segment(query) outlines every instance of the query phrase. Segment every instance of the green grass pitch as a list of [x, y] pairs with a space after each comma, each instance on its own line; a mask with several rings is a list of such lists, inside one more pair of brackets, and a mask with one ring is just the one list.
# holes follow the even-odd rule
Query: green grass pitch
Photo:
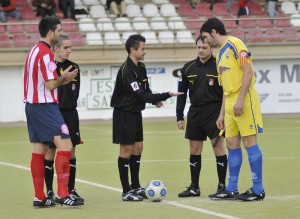
[[[49, 209], [36, 209], [32, 208], [33, 194], [33, 186], [29, 166], [31, 155], [31, 144], [29, 143], [26, 126], [0, 126], [0, 174], [1, 178], [0, 189], [0, 218], [6, 219], [65, 218], [107, 219], [148, 218], [173, 218], [177, 219], [194, 218], [200, 219], [221, 218], [265, 219], [300, 218], [300, 147], [299, 143], [300, 127], [300, 118], [264, 118], [264, 133], [258, 136], [259, 144], [263, 153], [263, 178], [266, 194], [265, 200], [261, 202], [252, 202], [222, 201], [216, 202], [208, 200], [207, 196], [216, 191], [217, 183], [216, 164], [210, 144], [205, 143], [202, 159], [202, 168], [200, 179], [201, 197], [180, 199], [176, 195], [190, 184], [189, 165], [189, 151], [188, 142], [184, 137], [184, 132], [177, 129], [176, 121], [152, 122], [144, 122], [144, 148], [141, 165], [140, 178], [143, 187], [152, 179], [159, 179], [165, 182], [168, 191], [166, 200], [157, 204], [146, 200], [138, 203], [121, 202], [121, 186], [118, 175], [117, 160], [120, 146], [111, 144], [111, 123], [81, 124], [81, 134], [85, 144], [77, 146], [77, 180], [76, 185], [77, 191], [86, 199], [85, 206], [74, 209], [59, 206]], [[243, 192], [251, 186], [250, 171], [246, 152], [243, 148], [244, 157], [239, 182], [239, 191]], [[56, 177], [54, 183], [56, 186]]]

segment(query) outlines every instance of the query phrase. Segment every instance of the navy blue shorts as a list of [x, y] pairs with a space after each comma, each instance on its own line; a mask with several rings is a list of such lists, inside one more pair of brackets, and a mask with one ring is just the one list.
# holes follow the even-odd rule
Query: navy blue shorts
[[54, 136], [61, 136], [62, 139], [70, 138], [68, 128], [64, 121], [57, 104], [55, 103], [50, 103], [34, 104], [26, 103], [25, 110], [26, 115], [27, 119], [27, 125], [29, 134], [30, 142], [34, 142], [47, 143], [54, 141]]

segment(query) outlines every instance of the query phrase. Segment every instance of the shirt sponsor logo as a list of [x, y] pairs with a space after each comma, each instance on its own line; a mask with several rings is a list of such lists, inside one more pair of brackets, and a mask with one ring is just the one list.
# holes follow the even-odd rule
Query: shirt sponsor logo
[[61, 130], [63, 134], [69, 135], [69, 131], [67, 126], [68, 125], [64, 124], [61, 126]]
[[209, 79], [209, 85], [212, 86], [214, 85], [214, 80], [213, 79]]
[[57, 66], [55, 63], [56, 62], [51, 61], [47, 64], [49, 65], [47, 66], [49, 71], [54, 72], [56, 70]]
[[132, 86], [133, 91], [139, 90], [139, 87], [137, 82], [136, 81], [131, 83], [131, 88]]

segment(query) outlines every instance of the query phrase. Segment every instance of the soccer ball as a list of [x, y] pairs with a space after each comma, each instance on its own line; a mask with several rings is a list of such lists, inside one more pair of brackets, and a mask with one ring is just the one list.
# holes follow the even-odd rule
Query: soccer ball
[[166, 197], [167, 191], [165, 184], [162, 181], [158, 180], [153, 180], [149, 182], [145, 188], [145, 192], [149, 200], [155, 202], [159, 202]]

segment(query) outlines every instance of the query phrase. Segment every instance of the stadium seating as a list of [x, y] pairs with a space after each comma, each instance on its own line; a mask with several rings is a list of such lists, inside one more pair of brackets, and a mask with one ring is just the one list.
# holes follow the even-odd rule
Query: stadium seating
[[194, 40], [191, 32], [190, 31], [182, 30], [181, 31], [177, 31], [176, 34], [176, 38], [178, 43], [195, 43], [195, 40]]
[[6, 35], [0, 35], [0, 48], [8, 48], [12, 46], [11, 42], [8, 36]]
[[94, 23], [93, 24], [93, 19], [89, 18], [83, 18], [79, 20], [79, 27], [80, 31], [84, 32], [88, 32], [95, 31], [97, 30]]
[[15, 48], [16, 47], [28, 47], [33, 46], [33, 43], [30, 42], [28, 37], [26, 35], [22, 34], [17, 34], [19, 35], [13, 35], [12, 41], [13, 40]]
[[295, 2], [285, 1], [283, 2], [281, 2], [281, 11], [286, 14], [293, 14], [298, 13], [298, 12], [294, 3]]
[[134, 30], [143, 30], [141, 31], [149, 30], [151, 29], [148, 22], [147, 23], [147, 19], [144, 17], [137, 17], [133, 19], [132, 25]]
[[245, 34], [244, 30], [238, 29], [233, 29], [230, 33], [230, 35], [234, 36], [242, 40], [243, 41], [245, 41]]
[[247, 16], [243, 16], [239, 18], [241, 18], [239, 21], [239, 26], [243, 28], [256, 28], [256, 22], [253, 20], [241, 20], [244, 18], [248, 18]]
[[300, 14], [295, 14], [291, 15], [291, 20], [290, 21], [292, 26], [299, 27], [300, 27]]
[[273, 29], [266, 29], [266, 37], [268, 40], [269, 41], [282, 41], [284, 39], [282, 35], [281, 34], [278, 29], [271, 28]]
[[143, 7], [143, 13], [145, 17], [156, 17], [160, 16], [160, 13], [159, 13], [157, 5], [149, 3], [147, 5], [146, 3]]
[[104, 35], [104, 43], [107, 45], [121, 45], [123, 43], [118, 32], [105, 32]]
[[89, 45], [103, 45], [103, 42], [101, 34], [98, 32], [88, 32], [90, 33], [86, 33], [86, 43]]
[[195, 10], [196, 14], [200, 16], [209, 17], [213, 17], [213, 13], [212, 12], [209, 8], [209, 4], [205, 3], [200, 3], [196, 6]]
[[20, 34], [24, 33], [24, 31], [23, 26], [19, 24], [19, 21], [15, 21], [16, 20], [8, 22], [11, 23], [5, 28], [7, 28], [7, 32], [10, 33], [14, 34], [16, 33], [20, 33]]
[[135, 4], [130, 4], [132, 5], [127, 5], [126, 8], [126, 13], [128, 17], [143, 17], [143, 16], [140, 6]]
[[165, 18], [159, 17], [155, 17], [151, 18], [151, 20], [150, 25], [153, 30], [167, 30], [168, 28], [168, 27], [164, 19]]
[[145, 32], [141, 32], [141, 35], [145, 37], [146, 39], [146, 43], [149, 44], [159, 44], [159, 41], [157, 40], [156, 33], [152, 31], [143, 31]]
[[108, 16], [105, 10], [104, 6], [100, 5], [92, 5], [90, 8], [90, 16], [95, 19], [95, 18], [108, 17]]
[[137, 32], [127, 31], [128, 32], [123, 32], [122, 35], [122, 40], [124, 44], [129, 37], [130, 36], [136, 34], [137, 34]]
[[174, 30], [186, 29], [186, 27], [181, 17], [175, 16], [177, 17], [170, 17], [168, 20], [168, 25], [169, 29], [176, 29]]
[[74, 1], [75, 5], [76, 6], [78, 6], [81, 5], [79, 6], [83, 5], [82, 1], [80, 0], [76, 0]]
[[160, 7], [160, 12], [161, 16], [165, 17], [178, 16], [177, 12], [176, 11], [175, 6], [172, 4], [162, 4]]
[[189, 4], [180, 4], [177, 11], [180, 16], [185, 17], [190, 17], [195, 16], [193, 10], [192, 6]]
[[133, 29], [130, 22], [128, 18], [124, 17], [119, 17], [115, 19], [115, 26], [116, 30], [121, 31], [129, 31], [133, 30]]
[[71, 33], [67, 35], [69, 36], [68, 37], [72, 40], [72, 46], [81, 46], [85, 45], [85, 40], [82, 34], [80, 33]]
[[169, 0], [152, 0], [152, 3], [159, 5], [162, 4], [170, 3]]
[[97, 0], [82, 0], [82, 3], [87, 6], [98, 5], [99, 5], [99, 1]]
[[247, 41], [256, 42], [263, 42], [265, 39], [263, 32], [259, 29], [250, 29], [249, 31], [248, 29], [248, 34], [246, 35], [246, 39]]
[[286, 40], [287, 41], [299, 41], [300, 39], [300, 37], [296, 29], [294, 28], [287, 28], [282, 30], [283, 36]]
[[97, 20], [97, 24], [96, 25], [98, 30], [101, 31], [114, 31], [115, 29], [115, 28], [111, 20], [111, 18], [100, 18]]
[[269, 28], [273, 27], [273, 25], [271, 21], [269, 16], [265, 15], [258, 15], [257, 17], [258, 19], [256, 21], [256, 25], [260, 28]]
[[174, 44], [176, 42], [174, 37], [174, 33], [171, 31], [160, 31], [158, 34], [158, 38], [161, 43], [166, 44]]
[[227, 12], [226, 8], [226, 4], [224, 3], [218, 3], [218, 2], [214, 4], [213, 9], [213, 13], [217, 16], [229, 16], [230, 14], [231, 13]]
[[[30, 33], [39, 33], [38, 26], [36, 23], [31, 23], [33, 24], [28, 24], [24, 26], [25, 30], [25, 32]], [[65, 27], [63, 24], [63, 31]]]
[[249, 11], [251, 15], [262, 15], [263, 13], [262, 9], [261, 8], [260, 4], [254, 1], [249, 1], [247, 2], [249, 10]]

